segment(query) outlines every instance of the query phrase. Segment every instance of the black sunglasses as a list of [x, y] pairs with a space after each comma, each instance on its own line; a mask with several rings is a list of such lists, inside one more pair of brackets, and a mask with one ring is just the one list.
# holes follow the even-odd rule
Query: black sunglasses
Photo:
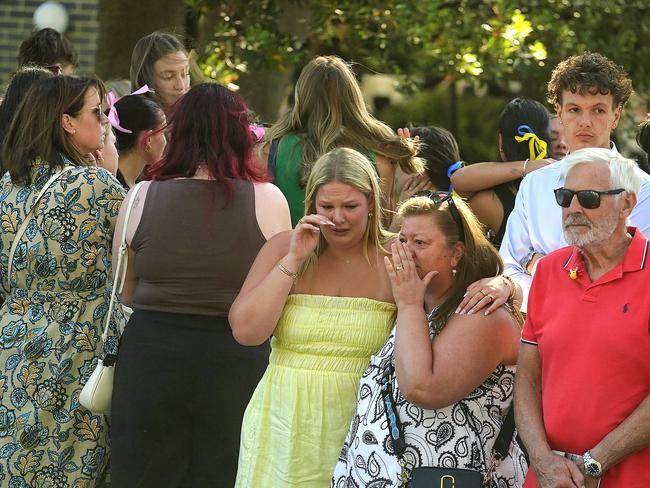
[[409, 198], [425, 197], [431, 200], [435, 205], [439, 205], [447, 201], [449, 210], [453, 220], [455, 221], [459, 229], [459, 240], [464, 242], [464, 231], [463, 222], [459, 211], [455, 204], [451, 192], [422, 190], [415, 193]]
[[578, 199], [578, 203], [585, 209], [595, 209], [599, 207], [601, 203], [601, 195], [615, 195], [621, 193], [626, 190], [621, 188], [617, 189], [604, 191], [590, 190], [573, 191], [562, 187], [554, 190], [555, 197], [558, 204], [562, 207], [567, 208], [571, 205], [574, 195], [576, 195]]

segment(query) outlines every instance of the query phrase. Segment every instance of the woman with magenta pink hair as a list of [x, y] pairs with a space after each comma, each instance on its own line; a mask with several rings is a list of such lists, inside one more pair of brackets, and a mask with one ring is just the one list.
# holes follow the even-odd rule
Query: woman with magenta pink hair
[[[250, 128], [248, 110], [240, 96], [217, 84], [198, 84], [180, 99], [170, 120], [170, 140], [160, 160], [153, 162], [146, 171], [152, 179], [134, 186], [126, 198], [134, 201], [126, 229], [128, 265], [120, 301], [134, 309], [122, 337], [116, 367], [112, 411], [112, 445], [116, 455], [112, 462], [112, 483], [120, 487], [202, 487], [233, 486], [237, 467], [241, 421], [247, 403], [268, 362], [268, 344], [247, 348], [234, 341], [227, 314], [243, 283], [247, 273], [262, 245], [277, 232], [290, 229], [289, 209], [282, 194], [255, 165], [253, 151], [255, 140]], [[121, 112], [121, 101], [140, 96], [135, 94], [116, 103], [121, 127], [129, 128]], [[119, 244], [125, 214], [121, 212], [114, 241]]]

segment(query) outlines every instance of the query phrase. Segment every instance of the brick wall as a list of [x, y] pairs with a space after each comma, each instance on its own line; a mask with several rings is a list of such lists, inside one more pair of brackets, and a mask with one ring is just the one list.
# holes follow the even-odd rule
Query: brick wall
[[[16, 69], [16, 59], [20, 43], [34, 30], [33, 15], [36, 8], [42, 4], [45, 0], [0, 0], [0, 86], [4, 88], [11, 74]], [[77, 73], [82, 74], [93, 73], [95, 68], [95, 52], [97, 47], [98, 27], [97, 13], [99, 0], [58, 0], [67, 9], [69, 18], [68, 27], [65, 35], [73, 44], [79, 55], [79, 65]]]

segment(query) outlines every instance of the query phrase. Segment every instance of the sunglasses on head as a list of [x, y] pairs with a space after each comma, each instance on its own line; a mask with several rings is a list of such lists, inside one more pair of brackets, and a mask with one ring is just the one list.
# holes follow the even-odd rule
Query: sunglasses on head
[[464, 231], [462, 219], [459, 211], [454, 202], [451, 192], [423, 190], [415, 193], [409, 198], [425, 197], [431, 200], [435, 205], [439, 205], [447, 201], [449, 210], [453, 220], [455, 221], [459, 229], [459, 240], [464, 242]]
[[626, 190], [622, 188], [604, 191], [590, 190], [584, 190], [574, 191], [562, 187], [554, 190], [555, 197], [558, 204], [562, 207], [567, 208], [571, 205], [574, 195], [578, 197], [578, 202], [584, 209], [595, 209], [599, 207], [601, 203], [601, 195], [615, 195], [621, 193]]
[[62, 75], [62, 66], [59, 64], [56, 64], [52, 65], [48, 65], [43, 68], [49, 71], [55, 75]]

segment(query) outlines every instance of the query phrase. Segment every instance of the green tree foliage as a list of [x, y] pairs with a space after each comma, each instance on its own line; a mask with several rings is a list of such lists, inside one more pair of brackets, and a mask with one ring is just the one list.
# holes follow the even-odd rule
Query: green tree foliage
[[[404, 92], [415, 94], [399, 107], [388, 106], [378, 116], [394, 127], [410, 122], [426, 125], [441, 125], [453, 131], [463, 149], [463, 155], [469, 162], [494, 158], [496, 123], [502, 107], [514, 96], [525, 96], [544, 102], [547, 82], [554, 66], [564, 58], [589, 50], [602, 53], [625, 67], [633, 80], [635, 90], [643, 97], [650, 93], [650, 2], [646, 0], [267, 0], [185, 0], [198, 22], [196, 30], [203, 33], [205, 49], [200, 59], [202, 69], [207, 76], [225, 83], [242, 81], [242, 91], [265, 121], [271, 121], [285, 91], [272, 86], [268, 73], [286, 73], [285, 82], [310, 59], [319, 54], [336, 54], [355, 63], [357, 73], [377, 72], [396, 75]], [[624, 150], [634, 138], [639, 115], [630, 107], [619, 131], [618, 145]], [[463, 87], [461, 96], [452, 104], [447, 87], [451, 81]]]
[[402, 75], [405, 88], [430, 84], [445, 79], [459, 79], [490, 86], [492, 91], [510, 92], [511, 81], [519, 81], [524, 94], [541, 99], [552, 67], [566, 56], [588, 50], [602, 52], [630, 70], [638, 92], [647, 93], [650, 88], [650, 65], [645, 62], [650, 53], [650, 3], [646, 0], [495, 0], [336, 0], [185, 0], [200, 21], [211, 17], [214, 22], [213, 33], [201, 60], [205, 74], [216, 79], [236, 80], [242, 73], [261, 70], [282, 71], [301, 65], [316, 54], [335, 53], [380, 72]]

